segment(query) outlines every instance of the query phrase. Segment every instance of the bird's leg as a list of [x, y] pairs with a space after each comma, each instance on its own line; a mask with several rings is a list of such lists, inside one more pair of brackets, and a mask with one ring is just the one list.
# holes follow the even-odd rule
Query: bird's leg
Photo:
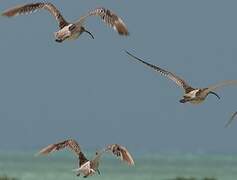
[[79, 173], [77, 174], [76, 175], [76, 176], [80, 176], [80, 173]]

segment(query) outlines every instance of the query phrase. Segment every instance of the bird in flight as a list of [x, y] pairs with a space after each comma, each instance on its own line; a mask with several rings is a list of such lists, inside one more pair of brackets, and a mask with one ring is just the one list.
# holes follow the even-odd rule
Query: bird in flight
[[73, 171], [77, 171], [77, 176], [80, 176], [80, 174], [83, 174], [83, 177], [93, 176], [96, 172], [100, 175], [99, 166], [100, 159], [103, 153], [105, 152], [110, 152], [114, 155], [121, 159], [122, 161], [127, 163], [129, 165], [134, 165], [134, 161], [131, 155], [126, 148], [120, 145], [116, 144], [112, 144], [105, 147], [105, 148], [98, 152], [96, 152], [95, 156], [92, 160], [88, 160], [84, 154], [81, 150], [81, 148], [77, 142], [73, 139], [68, 139], [55, 144], [51, 144], [40, 150], [37, 154], [38, 155], [48, 155], [49, 153], [58, 151], [62, 149], [67, 148], [71, 150], [77, 156], [78, 160], [78, 168]]
[[217, 84], [204, 88], [194, 88], [189, 85], [186, 81], [174, 74], [170, 72], [159, 67], [149, 63], [135, 56], [129, 52], [127, 51], [125, 51], [126, 53], [134, 59], [142, 63], [163, 75], [175, 82], [178, 86], [184, 89], [184, 93], [183, 98], [178, 102], [183, 103], [189, 102], [193, 104], [199, 104], [204, 101], [209, 94], [213, 94], [214, 95], [219, 99], [220, 99], [220, 97], [217, 93], [213, 92], [218, 88], [228, 85], [232, 85], [237, 84], [237, 80], [229, 80], [223, 81]]
[[114, 13], [108, 9], [102, 8], [104, 7], [93, 9], [95, 10], [90, 11], [85, 15], [81, 17], [76, 21], [72, 23], [66, 21], [58, 9], [51, 3], [37, 2], [39, 3], [33, 3], [22, 5], [16, 6], [7, 10], [2, 13], [2, 16], [11, 17], [23, 14], [28, 14], [40, 9], [44, 9], [49, 11], [56, 19], [58, 23], [59, 29], [58, 31], [54, 33], [56, 42], [62, 42], [65, 40], [72, 40], [76, 39], [84, 32], [88, 33], [94, 40], [94, 37], [90, 31], [86, 30], [87, 29], [83, 25], [87, 17], [94, 16], [98, 16], [108, 25], [114, 29], [121, 35], [127, 36], [129, 33], [125, 24], [121, 18], [119, 17]]
[[237, 110], [236, 112], [234, 112], [229, 120], [226, 124], [225, 127], [228, 127], [232, 122], [237, 114]]

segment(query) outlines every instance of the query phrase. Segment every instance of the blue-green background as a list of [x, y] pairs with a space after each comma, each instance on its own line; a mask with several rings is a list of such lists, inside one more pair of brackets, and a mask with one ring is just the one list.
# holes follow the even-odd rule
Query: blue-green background
[[[237, 151], [236, 135], [237, 129], [237, 122], [233, 122], [231, 128], [224, 128], [224, 125], [234, 111], [237, 111], [236, 87], [227, 87], [217, 91], [221, 97], [220, 101], [210, 95], [202, 105], [179, 104], [183, 91], [170, 81], [140, 64], [133, 62], [123, 51], [128, 50], [136, 55], [173, 72], [184, 78], [195, 87], [204, 87], [228, 79], [237, 79], [237, 25], [236, 21], [237, 13], [237, 0], [165, 0], [109, 1], [81, 0], [61, 1], [51, 0], [60, 9], [67, 20], [75, 20], [88, 11], [96, 7], [105, 6], [120, 15], [128, 27], [130, 34], [129, 38], [119, 36], [111, 29], [107, 27], [96, 17], [90, 17], [86, 23], [86, 27], [96, 36], [94, 40], [84, 33], [78, 40], [65, 42], [61, 44], [54, 42], [53, 32], [57, 31], [57, 24], [53, 17], [46, 11], [42, 11], [26, 16], [19, 16], [12, 19], [0, 17], [0, 112], [0, 150], [4, 153], [8, 151], [18, 152], [27, 151], [36, 152], [39, 148], [66, 138], [75, 138], [82, 146], [83, 150], [90, 151], [101, 148], [106, 144], [115, 143], [123, 144], [133, 153], [137, 154], [138, 161], [145, 156], [160, 153], [195, 153], [212, 153], [235, 155]], [[33, 1], [14, 0], [16, 1], [1, 0], [0, 11], [18, 4], [27, 3]], [[38, 163], [38, 158], [32, 161]], [[160, 169], [159, 164], [155, 171]], [[13, 160], [10, 155], [9, 162]]]
[[[136, 161], [135, 167], [128, 167], [120, 162], [107, 155], [103, 159], [100, 168], [101, 175], [97, 175], [89, 178], [94, 179], [103, 179], [107, 180], [111, 179], [118, 180], [167, 180], [171, 180], [177, 177], [184, 177], [188, 178], [193, 177], [198, 178], [194, 180], [203, 180], [204, 177], [214, 177], [220, 180], [236, 180], [237, 176], [236, 165], [237, 167], [237, 159], [236, 155], [204, 154], [180, 154], [176, 153], [170, 154], [161, 154], [153, 153], [140, 156], [142, 155], [135, 154]], [[1, 174], [6, 174], [13, 177], [24, 180], [52, 180], [79, 179], [72, 170], [76, 168], [76, 160], [70, 153], [66, 152], [57, 154], [47, 157], [35, 157], [29, 152], [25, 153], [0, 153], [0, 159], [1, 157], [0, 166]], [[92, 155], [90, 152], [89, 154], [90, 158]]]

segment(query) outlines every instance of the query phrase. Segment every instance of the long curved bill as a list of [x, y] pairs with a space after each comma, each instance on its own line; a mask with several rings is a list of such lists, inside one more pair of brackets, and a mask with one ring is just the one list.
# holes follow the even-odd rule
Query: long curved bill
[[215, 93], [213, 91], [219, 88], [229, 85], [237, 85], [237, 80], [226, 80], [224, 81], [223, 81], [217, 84], [213, 85], [210, 86], [203, 91], [202, 90], [202, 95], [204, 96], [209, 94], [210, 93], [216, 95], [219, 100], [219, 96]]
[[220, 99], [220, 96], [216, 93], [212, 91], [210, 91], [209, 94], [213, 94], [214, 95], [219, 99]]
[[92, 33], [86, 30], [83, 31], [87, 33], [91, 36], [92, 39], [94, 39], [94, 37]]
[[227, 80], [223, 81], [219, 83], [208, 87], [207, 90], [204, 91], [209, 92], [213, 91], [218, 88], [229, 85], [236, 85], [237, 84], [237, 80]]

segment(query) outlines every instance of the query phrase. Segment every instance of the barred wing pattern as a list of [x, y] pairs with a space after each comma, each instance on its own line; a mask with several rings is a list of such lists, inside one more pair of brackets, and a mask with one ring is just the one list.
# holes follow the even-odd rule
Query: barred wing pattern
[[159, 67], [149, 63], [133, 55], [127, 51], [125, 51], [127, 54], [135, 59], [151, 68], [158, 72], [167, 77], [176, 83], [176, 84], [184, 89], [185, 93], [187, 93], [193, 90], [195, 90], [182, 79], [170, 72], [163, 69]]
[[83, 24], [86, 18], [90, 16], [100, 16], [103, 21], [108, 25], [118, 32], [121, 35], [125, 35], [125, 36], [129, 35], [129, 33], [125, 24], [122, 19], [108, 9], [106, 9], [102, 7], [103, 8], [96, 8], [96, 9], [91, 11], [86, 15], [82, 17], [78, 20], [77, 24]]
[[59, 25], [60, 29], [67, 25], [68, 25], [68, 23], [63, 17], [58, 9], [51, 3], [30, 3], [32, 4], [27, 4], [14, 7], [7, 10], [2, 13], [3, 17], [4, 16], [10, 17], [19, 15], [24, 14], [28, 14], [37, 11], [39, 9], [45, 9], [49, 11], [56, 19]]
[[128, 150], [124, 147], [120, 145], [116, 144], [110, 144], [112, 145], [108, 145], [106, 150], [111, 152], [114, 155], [118, 157], [123, 161], [127, 163], [129, 164], [127, 165], [134, 165], [134, 161], [131, 155]]
[[74, 140], [73, 139], [69, 139], [69, 140], [62, 141], [58, 143], [54, 144], [51, 144], [41, 150], [40, 150], [38, 154], [42, 155], [46, 155], [52, 152], [55, 152], [65, 148], [69, 148], [72, 151], [78, 156], [80, 155], [81, 151], [79, 144]]

